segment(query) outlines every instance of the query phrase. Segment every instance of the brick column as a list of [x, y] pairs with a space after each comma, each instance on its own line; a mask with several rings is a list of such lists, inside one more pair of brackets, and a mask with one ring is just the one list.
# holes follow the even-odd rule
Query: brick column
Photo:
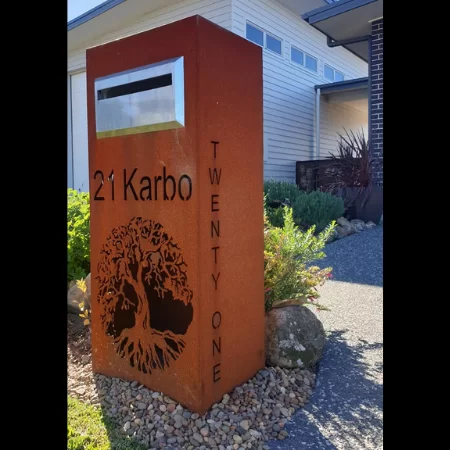
[[370, 63], [371, 77], [371, 95], [369, 112], [371, 115], [371, 139], [372, 153], [375, 160], [374, 165], [374, 179], [377, 185], [383, 186], [383, 20], [382, 18], [371, 23], [372, 24], [371, 59]]

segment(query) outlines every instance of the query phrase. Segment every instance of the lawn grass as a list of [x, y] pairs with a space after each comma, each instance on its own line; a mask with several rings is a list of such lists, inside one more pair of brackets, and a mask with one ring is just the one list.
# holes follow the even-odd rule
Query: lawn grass
[[146, 447], [119, 433], [111, 420], [103, 416], [101, 409], [84, 403], [71, 397], [68, 397], [68, 450], [146, 450]]

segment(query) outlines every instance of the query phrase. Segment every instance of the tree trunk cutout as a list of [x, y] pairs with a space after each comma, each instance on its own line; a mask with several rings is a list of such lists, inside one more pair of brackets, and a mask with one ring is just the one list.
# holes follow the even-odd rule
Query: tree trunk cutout
[[101, 308], [101, 324], [105, 333], [113, 338], [117, 353], [140, 371], [151, 374], [154, 369], [163, 370], [169, 367], [171, 362], [178, 359], [186, 344], [183, 337], [192, 321], [193, 315], [192, 301], [193, 293], [188, 284], [187, 275], [187, 266], [183, 258], [179, 247], [163, 229], [162, 225], [151, 220], [134, 217], [127, 225], [114, 228], [101, 249], [101, 259], [98, 265], [99, 292], [97, 298]]

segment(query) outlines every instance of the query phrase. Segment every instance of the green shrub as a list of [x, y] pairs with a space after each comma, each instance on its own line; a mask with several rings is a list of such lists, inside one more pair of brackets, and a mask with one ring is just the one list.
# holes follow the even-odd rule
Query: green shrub
[[269, 223], [276, 227], [282, 227], [284, 220], [284, 214], [281, 207], [276, 207], [270, 206], [275, 204], [280, 205], [291, 205], [295, 202], [297, 198], [304, 194], [295, 184], [283, 181], [268, 180], [264, 182], [264, 191], [266, 203], [266, 212]]
[[294, 222], [292, 209], [288, 207], [283, 207], [284, 219], [284, 224], [282, 228], [271, 226], [265, 213], [264, 261], [265, 307], [267, 312], [277, 302], [285, 300], [296, 300], [301, 304], [314, 305], [320, 309], [325, 309], [315, 301], [319, 297], [317, 286], [323, 284], [327, 278], [331, 276], [331, 268], [320, 269], [317, 265], [312, 267], [311, 263], [324, 257], [323, 249], [328, 239], [334, 230], [335, 222], [331, 222], [328, 227], [317, 236], [314, 235], [315, 230], [314, 226], [303, 232], [297, 228]]
[[292, 204], [296, 198], [303, 194], [298, 188], [295, 184], [283, 181], [268, 180], [264, 182], [264, 192], [266, 199], [266, 201], [269, 208], [270, 204], [274, 202], [283, 202], [287, 199]]
[[294, 219], [295, 223], [305, 228], [308, 228], [314, 225], [318, 233], [323, 230], [333, 221], [340, 217], [344, 214], [344, 202], [342, 198], [331, 194], [319, 191], [313, 191], [308, 194], [305, 193], [297, 198], [292, 205]]
[[90, 222], [89, 194], [77, 191], [72, 189], [68, 189], [67, 229], [68, 233], [68, 248], [67, 254], [68, 260], [67, 275], [68, 281], [77, 280], [86, 277], [90, 270], [90, 230], [89, 226]]
[[284, 213], [283, 208], [274, 208], [266, 207], [266, 212], [269, 222], [272, 226], [279, 227], [283, 227], [284, 221]]
[[283, 227], [283, 212], [281, 207], [272, 207], [271, 205], [284, 203], [293, 208], [293, 215], [295, 224], [308, 228], [314, 225], [317, 232], [324, 230], [326, 226], [344, 214], [344, 203], [341, 197], [338, 197], [328, 193], [318, 191], [314, 191], [308, 194], [304, 191], [301, 191], [295, 184], [282, 181], [274, 181], [272, 180], [264, 182], [264, 191], [266, 202], [266, 213], [270, 224], [276, 227]]

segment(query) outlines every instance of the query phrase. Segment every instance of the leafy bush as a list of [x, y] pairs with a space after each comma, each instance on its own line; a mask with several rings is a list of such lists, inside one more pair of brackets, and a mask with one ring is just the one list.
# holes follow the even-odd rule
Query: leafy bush
[[324, 230], [332, 221], [337, 219], [343, 215], [345, 209], [343, 199], [326, 192], [317, 191], [313, 191], [309, 193], [304, 193], [296, 199], [292, 206], [293, 210], [294, 222], [306, 228], [313, 226], [315, 226], [317, 232]]
[[318, 236], [314, 235], [315, 228], [314, 226], [303, 232], [295, 226], [292, 209], [288, 207], [283, 207], [284, 219], [284, 224], [282, 228], [271, 226], [265, 213], [264, 259], [265, 307], [267, 311], [279, 301], [296, 299], [300, 304], [314, 305], [320, 309], [326, 309], [315, 301], [319, 297], [317, 286], [322, 285], [331, 274], [331, 268], [320, 269], [317, 265], [312, 267], [311, 263], [324, 257], [323, 249], [328, 239], [336, 227], [334, 221], [323, 231]]
[[90, 271], [90, 219], [89, 194], [77, 191], [72, 189], [68, 189], [67, 229], [68, 235], [68, 250], [67, 255], [68, 259], [67, 276], [69, 281], [85, 278]]
[[75, 281], [77, 286], [82, 293], [82, 301], [78, 304], [81, 313], [78, 315], [84, 319], [84, 325], [89, 325], [91, 316], [91, 309], [90, 300], [87, 291], [87, 285], [85, 279]]
[[270, 224], [275, 227], [283, 227], [284, 221], [284, 212], [283, 208], [276, 208], [266, 207], [266, 210], [267, 218]]
[[293, 208], [293, 215], [295, 223], [303, 227], [308, 228], [315, 225], [316, 232], [322, 231], [332, 221], [340, 217], [344, 214], [344, 203], [341, 197], [338, 197], [331, 194], [318, 191], [314, 191], [309, 193], [300, 190], [295, 184], [281, 181], [275, 181], [271, 180], [264, 183], [264, 190], [266, 205], [266, 212], [269, 223], [276, 227], [283, 227], [284, 218], [284, 213], [281, 206], [289, 206]]
[[264, 183], [264, 192], [266, 200], [267, 207], [271, 208], [275, 204], [284, 204], [282, 203], [292, 204], [302, 193], [295, 184], [283, 181], [267, 180]]
[[283, 181], [268, 180], [264, 182], [264, 190], [266, 205], [266, 212], [269, 223], [276, 227], [282, 227], [284, 220], [284, 214], [281, 206], [291, 206], [302, 193], [295, 184]]

